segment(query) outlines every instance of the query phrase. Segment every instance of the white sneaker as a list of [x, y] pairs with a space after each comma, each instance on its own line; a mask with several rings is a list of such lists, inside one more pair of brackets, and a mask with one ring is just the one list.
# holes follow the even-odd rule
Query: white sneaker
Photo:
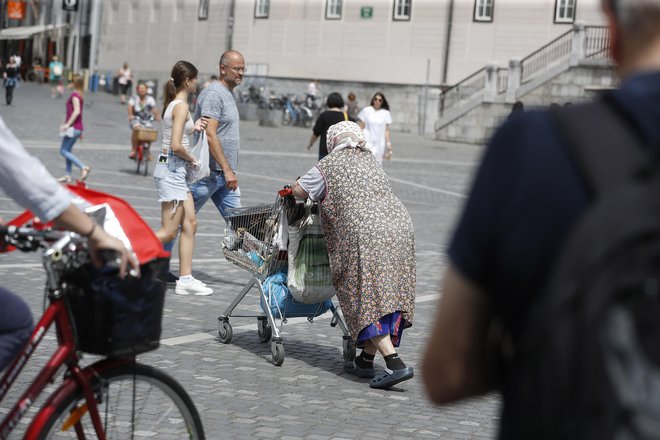
[[182, 295], [186, 295], [205, 296], [210, 295], [214, 292], [211, 288], [207, 287], [200, 281], [196, 279], [188, 282], [189, 283], [184, 283], [180, 280], [176, 281], [175, 294]]

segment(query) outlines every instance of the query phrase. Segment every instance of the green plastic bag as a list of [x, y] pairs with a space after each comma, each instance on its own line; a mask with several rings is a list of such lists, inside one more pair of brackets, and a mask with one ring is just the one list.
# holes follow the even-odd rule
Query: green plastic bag
[[305, 304], [319, 303], [333, 297], [335, 293], [329, 261], [326, 242], [320, 223], [319, 214], [308, 214], [298, 225], [290, 225], [288, 229], [288, 286], [291, 294], [295, 300]]

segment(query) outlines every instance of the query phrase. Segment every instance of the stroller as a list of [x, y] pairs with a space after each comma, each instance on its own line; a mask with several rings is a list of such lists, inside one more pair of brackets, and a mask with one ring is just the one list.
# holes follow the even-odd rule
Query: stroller
[[[345, 362], [355, 359], [356, 349], [339, 306], [334, 304], [331, 300], [316, 304], [304, 304], [296, 302], [290, 295], [278, 298], [270, 281], [274, 279], [285, 282], [276, 286], [286, 291], [286, 273], [288, 265], [288, 255], [279, 233], [284, 217], [290, 218], [300, 211], [300, 205], [296, 204], [290, 189], [286, 188], [279, 192], [274, 204], [263, 204], [254, 206], [228, 209], [225, 218], [226, 222], [225, 237], [222, 246], [223, 254], [228, 261], [247, 271], [252, 275], [250, 279], [219, 318], [219, 341], [227, 344], [231, 342], [233, 333], [229, 317], [256, 317], [258, 338], [261, 343], [271, 342], [271, 352], [274, 365], [279, 366], [283, 363], [285, 356], [284, 346], [281, 331], [288, 318], [299, 317], [306, 317], [310, 323], [318, 316], [329, 310], [333, 315], [330, 323], [331, 327], [339, 326], [343, 334], [343, 355]], [[258, 289], [261, 305], [264, 313], [256, 315], [238, 315], [232, 314], [234, 310], [255, 285]]]

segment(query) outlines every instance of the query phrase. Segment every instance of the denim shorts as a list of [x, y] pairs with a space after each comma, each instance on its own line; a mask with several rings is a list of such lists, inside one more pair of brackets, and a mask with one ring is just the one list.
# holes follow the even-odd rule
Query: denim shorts
[[168, 156], [168, 163], [157, 163], [154, 170], [154, 176], [155, 184], [158, 194], [158, 202], [180, 201], [188, 199], [187, 195], [190, 190], [186, 180], [186, 167], [187, 161], [176, 156]]

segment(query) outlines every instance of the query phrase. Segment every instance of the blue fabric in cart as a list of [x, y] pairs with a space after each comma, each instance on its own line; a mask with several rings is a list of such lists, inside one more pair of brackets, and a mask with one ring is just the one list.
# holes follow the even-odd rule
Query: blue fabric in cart
[[275, 318], [314, 317], [321, 315], [331, 308], [332, 304], [330, 299], [324, 301], [320, 303], [310, 304], [304, 304], [296, 301], [290, 293], [287, 284], [287, 276], [286, 272], [276, 272], [266, 278], [262, 285], [264, 295], [268, 300], [268, 306], [267, 306], [263, 296], [261, 299], [261, 307], [266, 313], [266, 307], [269, 307], [272, 313]]

